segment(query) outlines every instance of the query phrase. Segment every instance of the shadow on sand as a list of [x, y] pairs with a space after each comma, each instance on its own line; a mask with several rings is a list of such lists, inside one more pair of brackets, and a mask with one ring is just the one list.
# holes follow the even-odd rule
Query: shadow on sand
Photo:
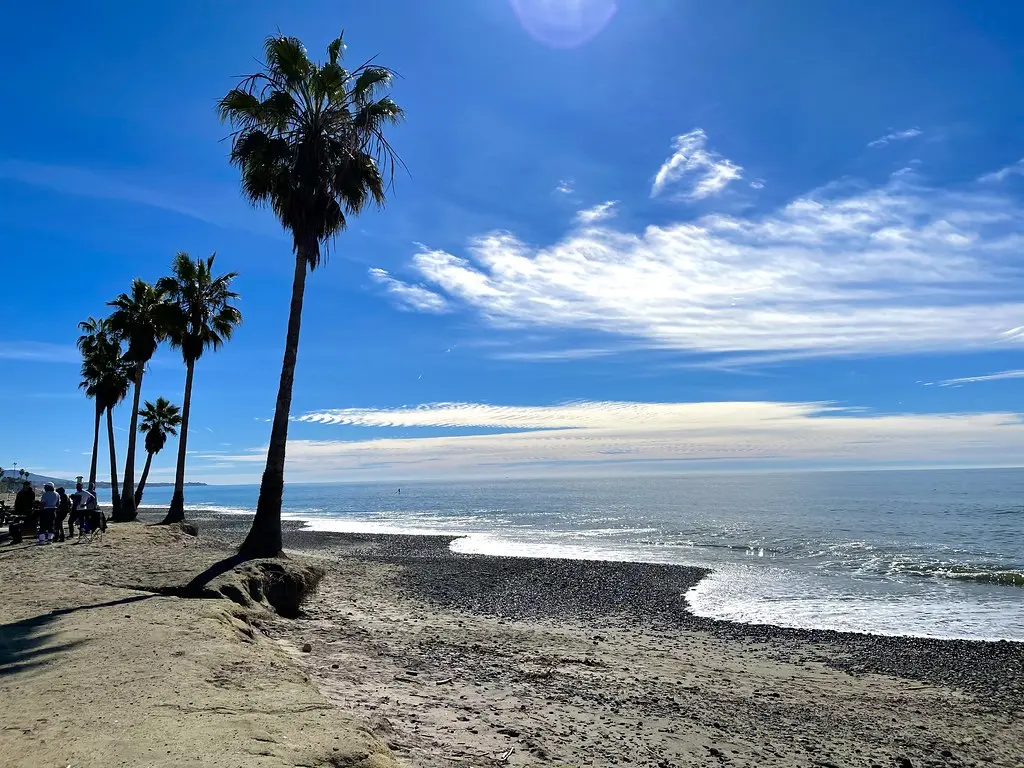
[[148, 594], [134, 596], [117, 600], [57, 610], [21, 621], [0, 625], [0, 678], [27, 671], [55, 660], [58, 655], [85, 644], [88, 640], [77, 640], [60, 643], [56, 642], [57, 631], [53, 624], [59, 617], [81, 611], [128, 604], [155, 597]]

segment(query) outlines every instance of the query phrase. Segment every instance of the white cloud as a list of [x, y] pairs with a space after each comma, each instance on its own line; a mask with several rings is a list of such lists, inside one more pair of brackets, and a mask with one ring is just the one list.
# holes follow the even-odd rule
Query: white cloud
[[551, 246], [532, 247], [509, 232], [492, 232], [472, 241], [464, 255], [425, 249], [414, 256], [412, 264], [426, 282], [500, 328], [600, 332], [626, 340], [626, 346], [710, 353], [797, 352], [814, 355], [991, 349], [1024, 344], [1024, 275], [1016, 257], [1024, 244], [1024, 211], [1013, 199], [977, 189], [946, 191], [929, 188], [904, 175], [874, 189], [834, 186], [794, 200], [778, 210], [756, 217], [717, 214], [632, 232], [610, 227], [572, 229]]
[[651, 191], [652, 198], [658, 196], [669, 186], [687, 180], [690, 185], [688, 192], [684, 193], [683, 197], [690, 200], [699, 200], [721, 193], [729, 183], [742, 177], [742, 167], [716, 153], [706, 149], [707, 139], [706, 133], [700, 128], [676, 137], [673, 142], [673, 153], [662, 165], [655, 176]]
[[0, 341], [0, 359], [15, 360], [30, 362], [81, 363], [81, 358], [76, 346], [33, 341]]
[[575, 188], [575, 183], [573, 179], [564, 179], [559, 181], [559, 182], [555, 189], [556, 192], [565, 195], [569, 195], [573, 193]]
[[[1024, 448], [1024, 425], [1018, 413], [869, 415], [858, 409], [842, 409], [819, 403], [743, 402], [665, 403], [617, 402], [580, 402], [549, 406], [498, 406], [475, 403], [441, 403], [408, 408], [326, 410], [299, 417], [303, 422], [398, 428], [510, 429], [508, 433], [362, 440], [293, 440], [288, 444], [289, 477], [312, 479], [335, 476], [340, 471], [366, 475], [455, 476], [471, 473], [514, 474], [565, 471], [566, 466], [604, 471], [613, 466], [675, 466], [690, 461], [725, 463], [832, 462], [877, 465], [910, 462], [919, 463], [994, 464], [1018, 462]], [[231, 465], [263, 463], [266, 450], [254, 449], [247, 453], [216, 458]]]
[[378, 268], [371, 268], [368, 272], [374, 281], [384, 286], [387, 291], [395, 298], [401, 307], [423, 312], [442, 313], [448, 311], [448, 302], [444, 297], [419, 285], [408, 284], [393, 277], [385, 270]]
[[939, 382], [940, 386], [954, 386], [969, 383], [975, 383], [1002, 380], [1024, 378], [1024, 370], [1009, 370], [991, 374], [968, 377], [955, 378], [946, 380]]
[[579, 222], [583, 224], [592, 224], [614, 217], [616, 214], [617, 201], [607, 201], [591, 208], [582, 210], [578, 212], [576, 217]]
[[613, 348], [603, 347], [591, 348], [584, 347], [580, 348], [540, 349], [489, 353], [488, 357], [493, 360], [540, 362], [562, 362], [608, 356], [620, 351]]
[[894, 141], [902, 141], [917, 137], [924, 133], [917, 127], [899, 131], [891, 132], [875, 140], [868, 143], [867, 147], [874, 148], [885, 146]]
[[1024, 158], [995, 172], [982, 175], [978, 180], [985, 183], [1001, 182], [1013, 175], [1024, 175]]
[[103, 200], [117, 201], [158, 209], [226, 228], [243, 230], [274, 237], [281, 237], [280, 227], [268, 219], [259, 219], [239, 196], [234, 185], [212, 185], [208, 179], [200, 186], [189, 181], [189, 189], [173, 193], [167, 191], [167, 179], [157, 188], [135, 183], [109, 173], [83, 168], [7, 159], [0, 161], [0, 178], [10, 179], [20, 183], [65, 194]]

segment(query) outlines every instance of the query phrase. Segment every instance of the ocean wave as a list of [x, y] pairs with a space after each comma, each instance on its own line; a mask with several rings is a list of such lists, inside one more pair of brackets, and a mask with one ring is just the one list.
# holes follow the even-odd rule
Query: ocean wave
[[[241, 507], [198, 503], [190, 503], [186, 505], [188, 514], [212, 513], [236, 515], [252, 515], [256, 512], [254, 508]], [[139, 510], [167, 510], [168, 504], [163, 504], [143, 504], [139, 506]]]
[[785, 553], [785, 550], [773, 547], [767, 547], [760, 544], [741, 544], [713, 543], [694, 541], [671, 541], [642, 539], [635, 542], [641, 546], [664, 547], [672, 547], [696, 549], [722, 550], [760, 556], [773, 556]]
[[1019, 587], [1024, 587], [1024, 571], [1008, 569], [982, 568], [974, 566], [919, 566], [917, 567], [901, 567], [898, 572], [907, 575], [928, 578], [939, 578], [978, 583]]

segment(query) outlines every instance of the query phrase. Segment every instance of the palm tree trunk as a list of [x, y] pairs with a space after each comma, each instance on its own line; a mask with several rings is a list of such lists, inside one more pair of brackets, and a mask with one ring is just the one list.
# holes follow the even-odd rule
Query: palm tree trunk
[[94, 439], [92, 453], [89, 480], [89, 490], [95, 490], [97, 475], [98, 449], [101, 419], [103, 411], [104, 410], [100, 401], [96, 399], [95, 408]]
[[161, 524], [181, 523], [184, 519], [184, 484], [188, 428], [189, 424], [190, 407], [195, 361], [193, 360], [186, 363], [186, 374], [181, 426], [179, 439], [176, 472], [174, 489], [169, 510]]
[[138, 420], [142, 382], [146, 366], [140, 362], [137, 367], [134, 385], [134, 391], [132, 413], [130, 423], [126, 461], [123, 480], [123, 491], [121, 495], [121, 507], [119, 520], [128, 521], [136, 520], [137, 515], [134, 482], [134, 474]]
[[136, 510], [136, 514], [142, 498], [145, 485], [147, 481], [151, 466], [152, 459], [154, 454], [151, 452], [147, 452], [147, 457], [142, 475], [139, 483], [134, 493], [134, 501]]
[[120, 513], [120, 499], [117, 476], [115, 444], [112, 414], [112, 408], [107, 408], [107, 426], [110, 458], [112, 509], [113, 518], [118, 520]]
[[301, 323], [307, 267], [306, 250], [300, 247], [296, 249], [296, 261], [284, 356], [265, 470], [263, 474], [256, 512], [251, 529], [240, 549], [240, 553], [249, 557], [274, 557], [280, 554], [282, 548], [281, 511], [288, 426]]

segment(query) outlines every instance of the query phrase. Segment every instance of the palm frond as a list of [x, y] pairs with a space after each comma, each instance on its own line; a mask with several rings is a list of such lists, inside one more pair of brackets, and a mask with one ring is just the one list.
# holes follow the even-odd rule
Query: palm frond
[[352, 89], [352, 99], [358, 104], [363, 104], [372, 100], [375, 91], [379, 85], [390, 85], [392, 80], [392, 71], [382, 67], [366, 67], [359, 74]]
[[289, 86], [294, 87], [307, 77], [312, 67], [311, 63], [307, 56], [305, 48], [298, 38], [275, 35], [267, 38], [264, 45], [264, 52], [267, 71], [271, 78]]
[[344, 32], [331, 42], [327, 47], [328, 57], [328, 62], [333, 65], [337, 65], [344, 55], [345, 45], [343, 40]]

